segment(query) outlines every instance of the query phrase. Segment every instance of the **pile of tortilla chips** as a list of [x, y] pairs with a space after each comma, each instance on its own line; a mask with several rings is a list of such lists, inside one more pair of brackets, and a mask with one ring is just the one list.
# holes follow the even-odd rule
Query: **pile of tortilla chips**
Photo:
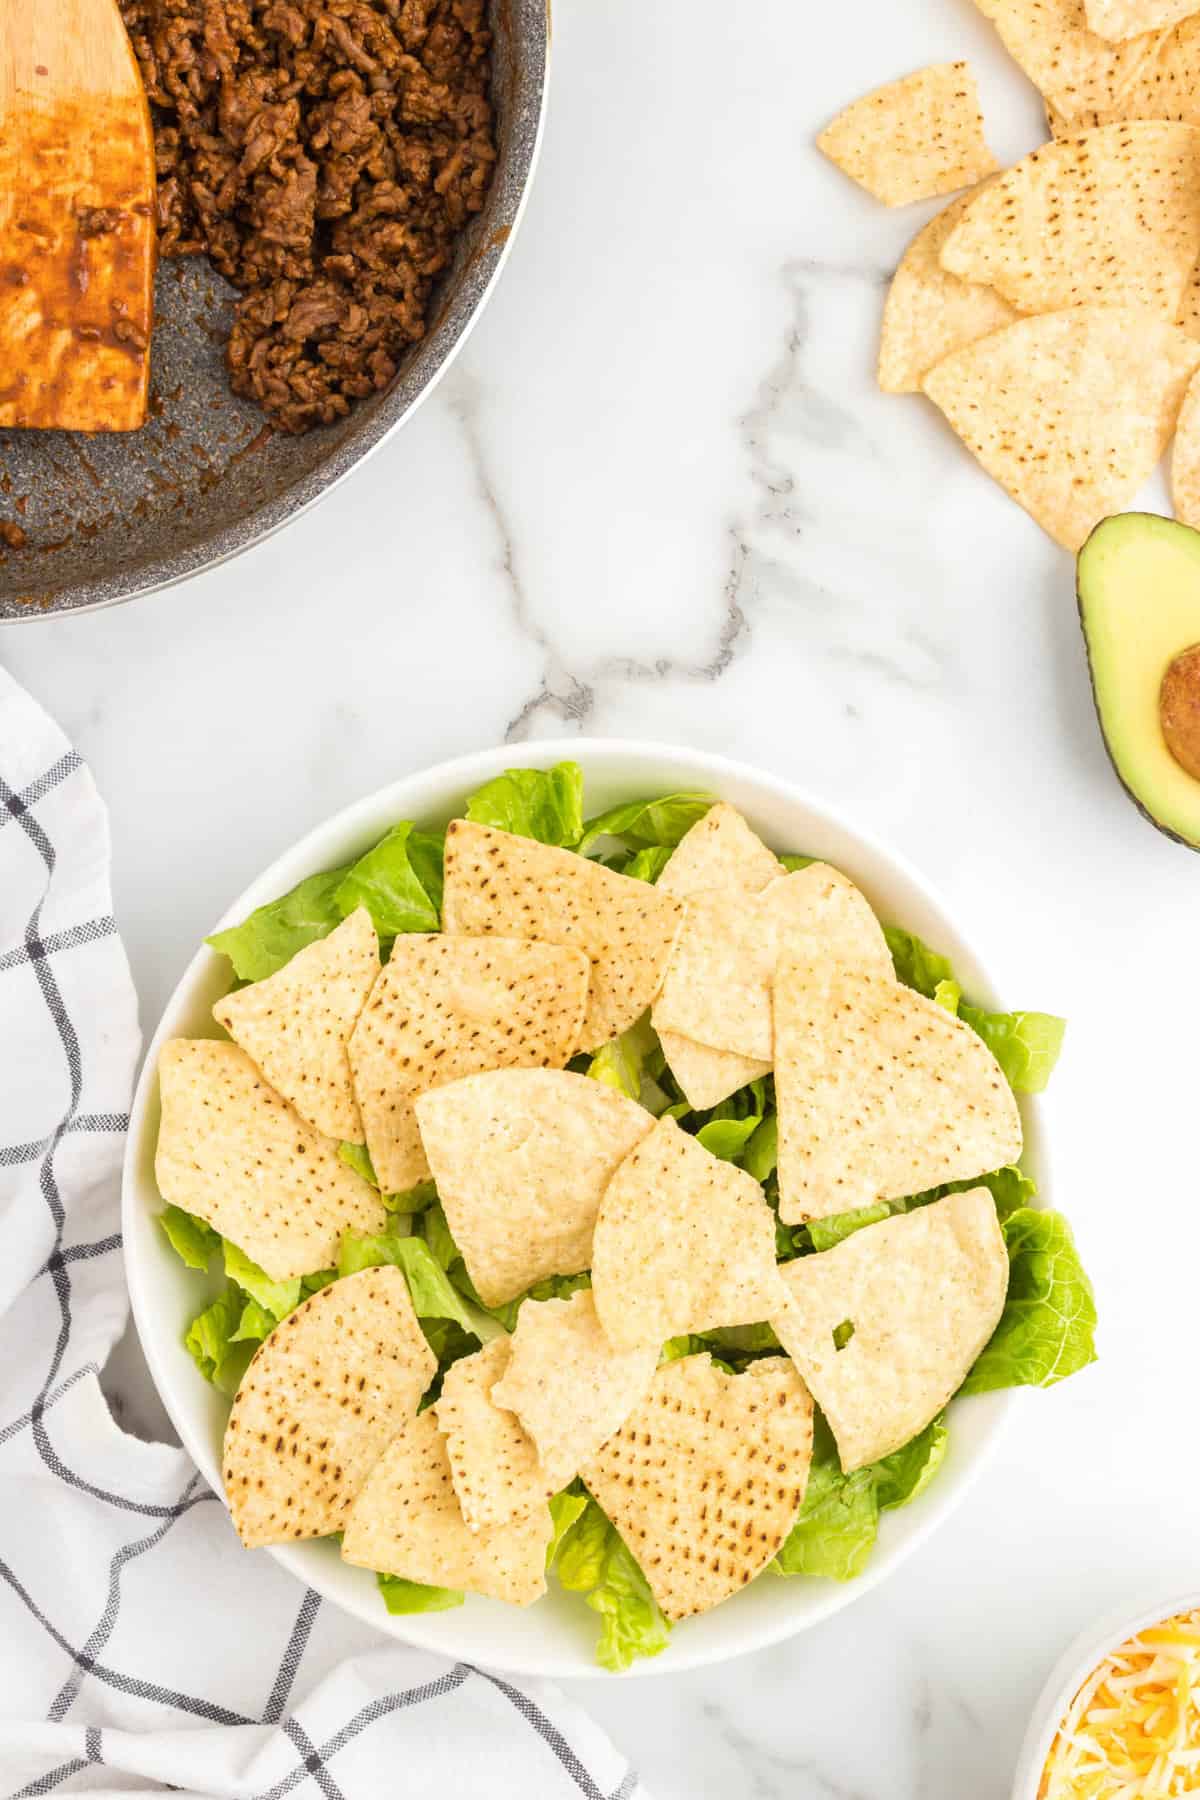
[[1195, 0], [976, 0], [1016, 62], [1043, 95], [1052, 140], [1001, 174], [986, 148], [973, 82], [965, 64], [931, 67], [853, 103], [819, 136], [818, 145], [847, 173], [890, 206], [970, 187], [919, 232], [896, 269], [885, 308], [877, 374], [884, 392], [925, 392], [991, 476], [1061, 545], [1076, 551], [1100, 519], [1128, 504], [1177, 432], [1172, 484], [1176, 514], [1190, 524], [1200, 524], [1200, 498], [1193, 472], [1200, 461], [1200, 10]]
[[[401, 1582], [530, 1604], [545, 1591], [554, 1497], [581, 1480], [620, 1534], [668, 1623], [704, 1611], [738, 1591], [778, 1555], [804, 1501], [819, 1403], [848, 1473], [909, 1442], [941, 1411], [992, 1334], [1007, 1295], [1008, 1259], [990, 1191], [976, 1186], [860, 1228], [831, 1250], [779, 1263], [776, 1229], [973, 1180], [1017, 1158], [1023, 1135], [1014, 1097], [983, 1039], [952, 1013], [899, 982], [876, 914], [852, 880], [819, 861], [788, 872], [735, 810], [717, 803], [681, 839], [654, 886], [490, 825], [456, 820], [446, 833], [444, 931], [399, 936], [386, 961], [363, 909], [272, 974], [227, 996], [213, 1010], [232, 1040], [177, 1040], [163, 1049], [157, 1175], [163, 1195], [229, 1237], [274, 1283], [324, 1273], [263, 1340], [237, 1388], [225, 1435], [223, 1475], [233, 1520], [248, 1547], [341, 1533], [343, 1559]], [[682, 1090], [703, 1107], [770, 1073], [778, 1100], [778, 1195], [683, 1129], [662, 1101], [659, 1113], [567, 1064], [631, 1026], [649, 1009]], [[511, 1332], [478, 1311], [478, 1348], [440, 1365], [423, 1330], [405, 1269], [384, 1261], [333, 1280], [343, 1234], [383, 1232], [389, 1195], [431, 1177], [476, 1298], [487, 1308], [519, 1303]], [[773, 1351], [736, 1373], [690, 1343], [695, 1334], [771, 1326]], [[568, 1297], [532, 1298], [536, 1282], [591, 1275]], [[365, 1143], [378, 1189], [339, 1154], [340, 1143]]]

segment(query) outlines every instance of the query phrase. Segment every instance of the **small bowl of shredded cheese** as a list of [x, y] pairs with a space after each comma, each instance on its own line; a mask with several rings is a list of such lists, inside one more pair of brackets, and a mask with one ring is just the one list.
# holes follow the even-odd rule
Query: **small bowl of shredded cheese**
[[1200, 1592], [1167, 1599], [1131, 1618], [1127, 1613], [1078, 1639], [1059, 1662], [1044, 1689], [1020, 1757], [1012, 1800], [1174, 1800], [1177, 1796], [1200, 1795]]

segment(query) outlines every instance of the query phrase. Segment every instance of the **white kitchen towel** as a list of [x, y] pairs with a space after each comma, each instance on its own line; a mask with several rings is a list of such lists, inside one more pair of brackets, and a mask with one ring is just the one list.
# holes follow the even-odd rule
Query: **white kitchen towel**
[[266, 1557], [241, 1551], [222, 1506], [181, 1449], [132, 1439], [111, 1420], [98, 1375], [128, 1316], [119, 1237], [119, 1166], [139, 1042], [135, 992], [112, 912], [107, 817], [87, 768], [40, 708], [0, 669], [0, 1795], [178, 1792], [193, 1796], [357, 1800], [487, 1795], [489, 1800], [647, 1800], [635, 1774], [602, 1733], [561, 1694], [401, 1647], [340, 1616]]

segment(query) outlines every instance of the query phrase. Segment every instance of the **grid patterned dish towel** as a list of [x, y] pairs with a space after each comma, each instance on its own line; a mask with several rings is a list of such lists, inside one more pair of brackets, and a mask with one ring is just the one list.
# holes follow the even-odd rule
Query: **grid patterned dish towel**
[[455, 1793], [498, 1800], [647, 1800], [633, 1772], [597, 1728], [553, 1689], [514, 1683], [389, 1642], [324, 1606], [267, 1557], [240, 1551], [222, 1506], [180, 1449], [129, 1438], [111, 1420], [97, 1377], [127, 1318], [118, 1219], [119, 1164], [139, 1043], [135, 993], [111, 909], [107, 817], [87, 769], [44, 712], [0, 671], [0, 1405], [0, 1796], [179, 1791], [191, 1796], [363, 1800], [394, 1791], [412, 1800]]

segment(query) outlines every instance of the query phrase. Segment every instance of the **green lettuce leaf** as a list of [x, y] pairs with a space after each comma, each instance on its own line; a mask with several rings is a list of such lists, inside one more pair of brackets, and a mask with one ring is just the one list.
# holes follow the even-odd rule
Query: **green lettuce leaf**
[[650, 1022], [650, 1016], [647, 1012], [616, 1038], [601, 1047], [588, 1065], [586, 1072], [588, 1076], [616, 1089], [632, 1099], [641, 1101], [649, 1085], [655, 1083], [663, 1068], [662, 1051]]
[[1060, 1213], [1020, 1208], [1002, 1223], [1010, 1261], [1009, 1287], [1004, 1311], [994, 1334], [959, 1391], [970, 1394], [1021, 1385], [1048, 1387], [1095, 1361], [1094, 1335], [1097, 1319], [1093, 1290], [1079, 1258], [1069, 1225]]
[[891, 1216], [892, 1208], [887, 1202], [882, 1202], [809, 1222], [807, 1229], [814, 1251], [821, 1252], [832, 1248], [861, 1228], [881, 1221]]
[[885, 926], [885, 937], [893, 958], [897, 977], [903, 984], [916, 989], [928, 997], [933, 999], [940, 983], [955, 981], [949, 960], [935, 952], [914, 934], [893, 926]]
[[759, 1183], [765, 1183], [776, 1168], [778, 1156], [778, 1116], [773, 1112], [768, 1116], [762, 1118], [751, 1135], [742, 1157], [742, 1165]]
[[[432, 1179], [418, 1184], [414, 1188], [397, 1194], [381, 1194], [383, 1203], [388, 1212], [409, 1214], [420, 1212], [436, 1201], [436, 1187]], [[339, 1157], [353, 1170], [378, 1190], [380, 1186], [367, 1146], [343, 1141], [339, 1145]]]
[[585, 855], [601, 837], [619, 838], [630, 850], [673, 848], [683, 837], [715, 804], [715, 797], [694, 792], [673, 794], [659, 799], [627, 803], [611, 809], [587, 822], [578, 845], [579, 852]]
[[377, 1235], [363, 1235], [347, 1232], [342, 1236], [338, 1268], [339, 1277], [345, 1277], [370, 1267], [391, 1264], [404, 1270], [417, 1318], [452, 1320], [465, 1331], [473, 1333], [473, 1322], [463, 1298], [451, 1281], [424, 1238], [395, 1232]]
[[546, 1567], [548, 1572], [553, 1568], [563, 1541], [586, 1509], [589, 1503], [589, 1497], [582, 1489], [568, 1488], [553, 1496], [549, 1502], [552, 1524], [552, 1536], [546, 1552]]
[[813, 864], [817, 859], [807, 855], [796, 853], [781, 853], [777, 859], [788, 873], [795, 872]]
[[239, 979], [251, 982], [263, 979], [284, 966], [300, 949], [325, 936], [339, 924], [343, 916], [334, 899], [349, 870], [345, 867], [306, 878], [287, 894], [257, 909], [238, 925], [209, 936], [205, 941], [214, 949], [228, 956]]
[[712, 1154], [722, 1160], [739, 1163], [747, 1149], [750, 1141], [764, 1122], [760, 1115], [753, 1114], [741, 1119], [726, 1118], [712, 1119], [696, 1133], [698, 1142]]
[[231, 1342], [247, 1342], [256, 1345], [270, 1335], [278, 1321], [275, 1316], [257, 1301], [251, 1298], [244, 1305], [237, 1328], [231, 1335]]
[[601, 1616], [602, 1626], [596, 1653], [600, 1665], [613, 1671], [627, 1668], [636, 1657], [658, 1655], [669, 1643], [669, 1628], [638, 1565], [602, 1509], [589, 1497], [584, 1511], [562, 1535], [554, 1568], [562, 1588], [582, 1594], [587, 1605]]
[[514, 768], [493, 779], [467, 801], [465, 818], [555, 846], [576, 848], [584, 830], [582, 810], [583, 784], [582, 772], [577, 764], [568, 760], [548, 770]]
[[297, 1277], [285, 1282], [274, 1282], [235, 1245], [224, 1239], [223, 1254], [225, 1271], [228, 1277], [277, 1322], [299, 1303], [301, 1296], [301, 1279]]
[[389, 1614], [404, 1614], [434, 1612], [452, 1609], [463, 1604], [465, 1596], [461, 1591], [429, 1585], [378, 1572], [376, 1581]]
[[1038, 1012], [991, 1013], [963, 1002], [959, 1007], [959, 1014], [986, 1042], [1015, 1093], [1038, 1093], [1045, 1089], [1059, 1057], [1067, 1024], [1062, 1018]]
[[639, 850], [618, 866], [621, 873], [652, 884], [657, 882], [673, 852], [673, 845], [654, 845]]
[[443, 839], [419, 832], [411, 822], [398, 822], [377, 845], [357, 861], [347, 872], [335, 892], [334, 901], [342, 918], [365, 905], [381, 939], [386, 940], [407, 932], [436, 932], [440, 926], [439, 904], [432, 897], [414, 867], [414, 846], [423, 859], [422, 866], [428, 878], [433, 866], [440, 869]]
[[772, 1565], [777, 1572], [849, 1580], [861, 1574], [876, 1539], [881, 1511], [913, 1500], [931, 1480], [944, 1458], [948, 1436], [942, 1414], [908, 1445], [888, 1458], [847, 1475], [842, 1473], [832, 1434], [819, 1411], [815, 1418], [814, 1448], [805, 1497], [796, 1522]]
[[221, 1235], [203, 1220], [170, 1203], [158, 1217], [159, 1225], [174, 1251], [188, 1267], [197, 1270], [206, 1270], [213, 1255], [222, 1243]]
[[378, 1190], [380, 1186], [368, 1149], [363, 1145], [342, 1141], [339, 1145], [339, 1158], [363, 1179]]
[[237, 1336], [245, 1306], [244, 1296], [232, 1282], [223, 1294], [207, 1306], [192, 1320], [184, 1339], [185, 1345], [204, 1378], [231, 1397], [235, 1391], [256, 1347], [256, 1341], [237, 1342]]

